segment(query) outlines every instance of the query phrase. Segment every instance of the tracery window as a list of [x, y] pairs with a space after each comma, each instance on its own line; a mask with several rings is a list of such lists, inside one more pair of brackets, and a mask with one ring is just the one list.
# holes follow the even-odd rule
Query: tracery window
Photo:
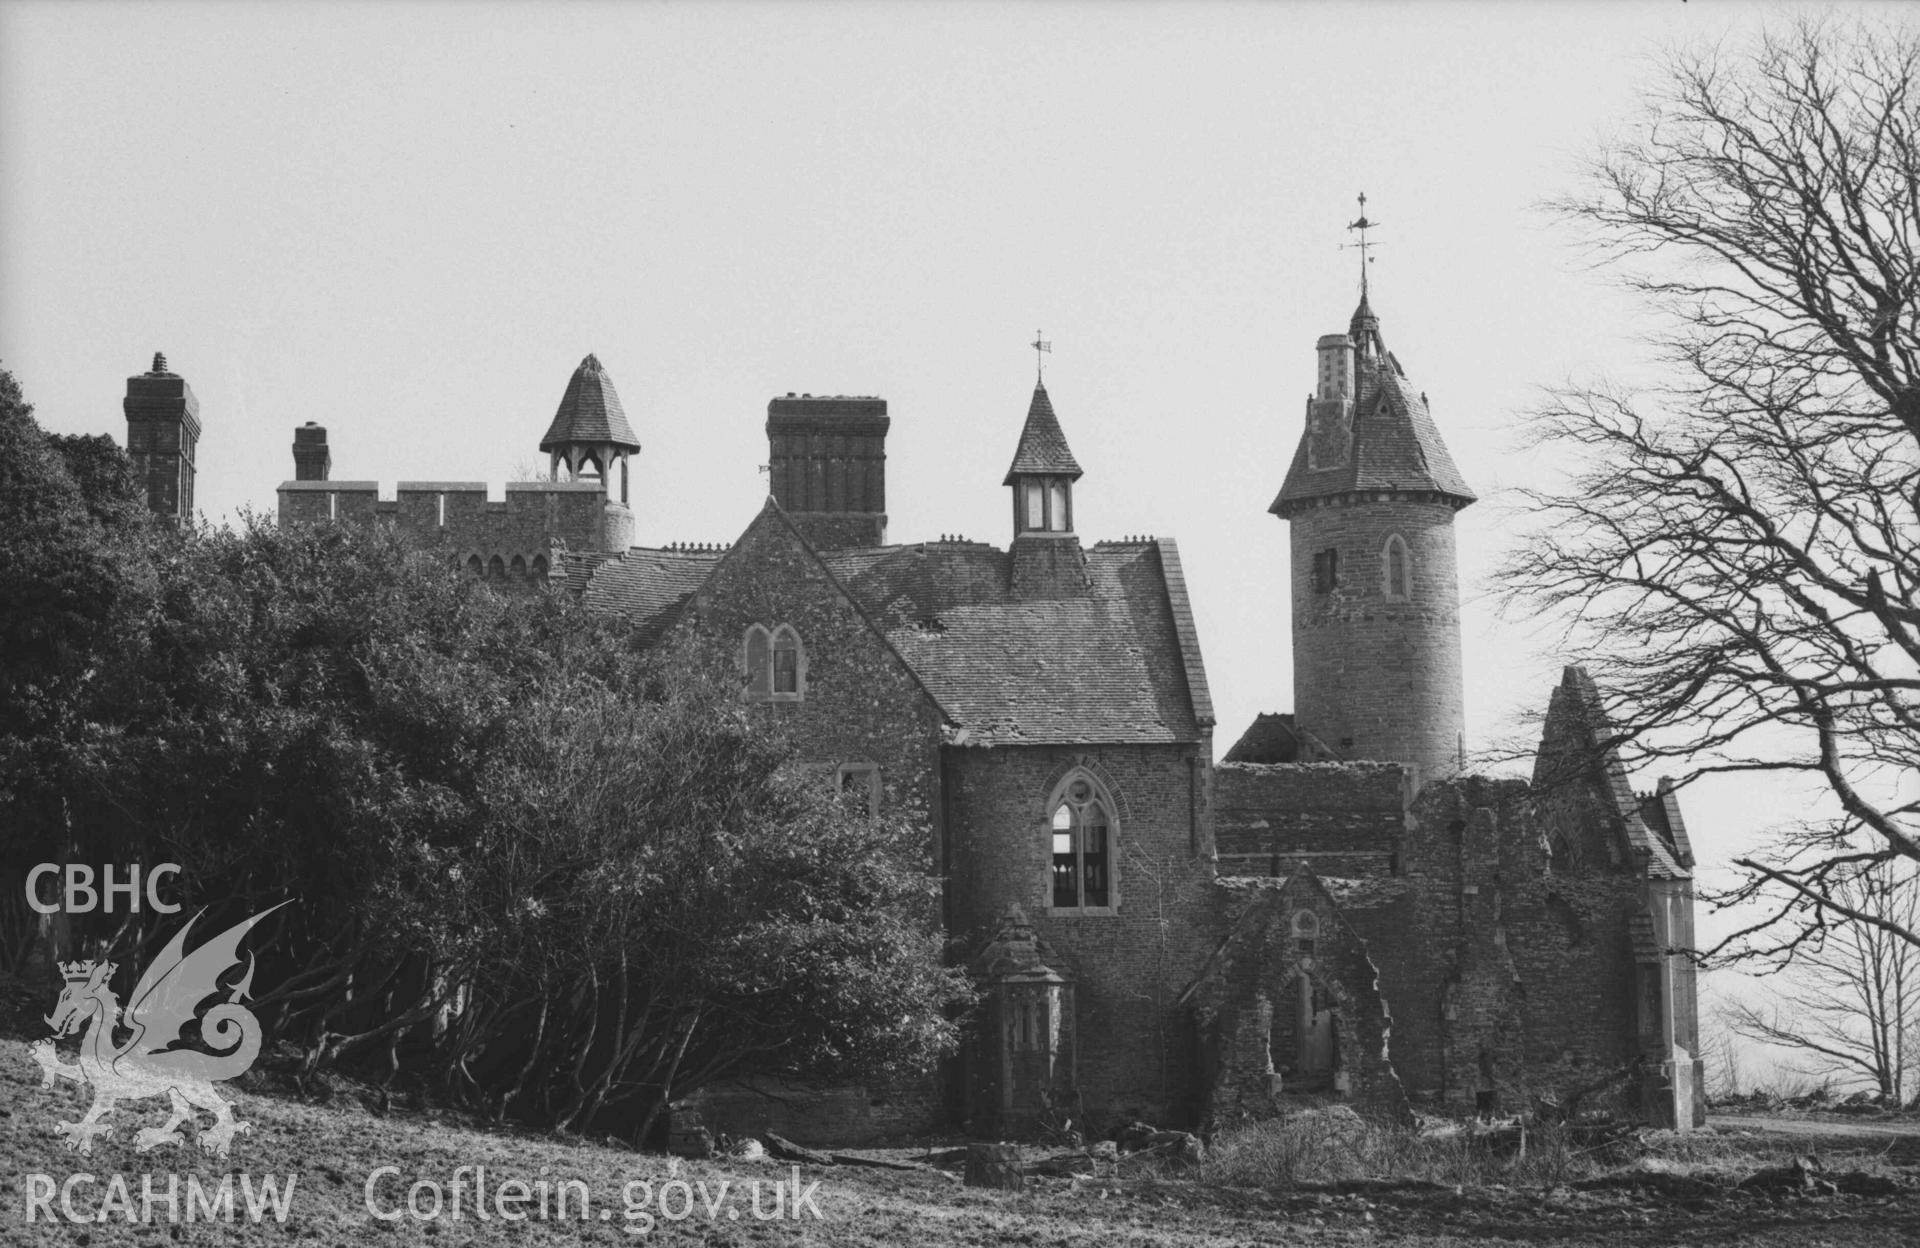
[[798, 699], [803, 691], [803, 652], [798, 634], [792, 627], [784, 624], [775, 630], [772, 640], [772, 693], [775, 698], [789, 698]]
[[1320, 925], [1318, 916], [1311, 910], [1296, 911], [1292, 919], [1291, 927], [1295, 942], [1296, 951], [1302, 955], [1313, 956], [1316, 952]]
[[1066, 910], [1109, 910], [1114, 904], [1113, 876], [1115, 828], [1110, 806], [1090, 778], [1082, 774], [1071, 777], [1056, 796], [1049, 824], [1051, 875], [1051, 909], [1056, 912]]
[[797, 701], [802, 699], [805, 690], [806, 664], [804, 648], [796, 630], [784, 623], [770, 631], [763, 625], [756, 623], [747, 628], [743, 643], [743, 663], [747, 677], [746, 696], [754, 700]]

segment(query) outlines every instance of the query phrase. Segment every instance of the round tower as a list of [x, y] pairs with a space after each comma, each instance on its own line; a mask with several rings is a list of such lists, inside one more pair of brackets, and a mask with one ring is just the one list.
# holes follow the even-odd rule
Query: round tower
[[1270, 511], [1290, 523], [1295, 725], [1321, 756], [1413, 763], [1427, 776], [1457, 772], [1464, 752], [1464, 709], [1454, 513], [1475, 501], [1440, 437], [1423, 395], [1412, 386], [1381, 338], [1379, 323], [1364, 294], [1345, 335], [1324, 335], [1317, 344], [1318, 384], [1307, 404], [1306, 427], [1285, 482]]

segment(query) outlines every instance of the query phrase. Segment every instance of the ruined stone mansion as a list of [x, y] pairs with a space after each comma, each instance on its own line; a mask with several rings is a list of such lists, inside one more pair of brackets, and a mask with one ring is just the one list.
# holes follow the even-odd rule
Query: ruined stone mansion
[[[608, 375], [591, 355], [573, 375], [543, 440], [552, 480], [509, 484], [500, 503], [478, 482], [403, 482], [384, 500], [375, 481], [334, 479], [325, 428], [294, 430], [295, 477], [278, 488], [282, 524], [384, 519], [498, 583], [578, 595], [652, 644], [674, 636], [737, 669], [741, 699], [791, 730], [808, 762], [925, 828], [926, 865], [942, 880], [944, 929], [985, 990], [964, 1051], [939, 1078], [919, 1085], [805, 1090], [767, 1082], [708, 1090], [696, 1108], [718, 1130], [777, 1129], [805, 1141], [851, 1141], [945, 1124], [991, 1135], [1139, 1117], [1167, 1125], [1219, 1125], [1314, 1098], [1343, 1097], [1365, 1112], [1405, 1120], [1412, 1111], [1500, 1112], [1577, 1098], [1674, 1126], [1702, 1121], [1689, 842], [1670, 787], [1636, 792], [1611, 752], [1592, 683], [1572, 667], [1553, 690], [1531, 782], [1462, 775], [1463, 694], [1454, 515], [1476, 500], [1364, 296], [1345, 331], [1321, 337], [1299, 446], [1269, 510], [1291, 529], [1293, 713], [1259, 716], [1215, 762], [1213, 705], [1178, 548], [1171, 538], [1085, 541], [1074, 523], [1082, 472], [1045, 386], [1006, 418], [1008, 542], [888, 540], [885, 400], [788, 394], [768, 404], [771, 494], [730, 544], [699, 548], [636, 545], [626, 472], [641, 444]], [[158, 511], [189, 518], [199, 415], [189, 387], [161, 361], [128, 384], [129, 447]]]

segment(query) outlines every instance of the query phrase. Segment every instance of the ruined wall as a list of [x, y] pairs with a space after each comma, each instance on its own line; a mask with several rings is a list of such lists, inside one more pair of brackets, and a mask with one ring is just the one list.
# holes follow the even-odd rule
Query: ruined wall
[[[1625, 852], [1622, 828], [1604, 790], [1586, 781], [1536, 790], [1521, 782], [1466, 778], [1429, 784], [1404, 806], [1412, 777], [1394, 766], [1360, 764], [1226, 765], [1216, 770], [1221, 875], [1282, 876], [1304, 867], [1327, 881], [1344, 915], [1369, 948], [1391, 1019], [1391, 1055], [1396, 1071], [1414, 1103], [1455, 1112], [1522, 1108], [1536, 1095], [1564, 1096], [1624, 1069], [1649, 1048], [1636, 1000], [1645, 939], [1636, 945], [1631, 918], [1645, 913], [1643, 865]], [[1689, 973], [1677, 973], [1675, 1015], [1688, 1012]]]
[[[1191, 1122], [1195, 1111], [1194, 1056], [1190, 1026], [1174, 1003], [1217, 942], [1219, 909], [1210, 893], [1211, 863], [1199, 854], [1200, 820], [1206, 817], [1205, 760], [1210, 746], [1198, 745], [1050, 746], [945, 749], [950, 933], [969, 951], [991, 936], [998, 916], [1017, 903], [1075, 980], [1078, 1082], [1085, 1113], [1094, 1124], [1120, 1116], [1137, 1116], [1159, 1123]], [[1083, 766], [1113, 800], [1116, 823], [1114, 881], [1117, 903], [1112, 914], [1051, 914], [1049, 798], [1066, 775]]]
[[1286, 876], [1305, 865], [1322, 877], [1358, 877], [1393, 874], [1395, 857], [1403, 832], [1408, 777], [1405, 767], [1390, 763], [1258, 764], [1222, 763], [1215, 768], [1216, 813], [1215, 838], [1221, 875]]
[[1492, 1091], [1499, 1107], [1510, 1112], [1537, 1095], [1565, 1095], [1631, 1063], [1635, 1055], [1634, 952], [1627, 921], [1637, 906], [1640, 883], [1630, 865], [1603, 860], [1560, 873], [1552, 870], [1549, 829], [1558, 821], [1603, 819], [1603, 802], [1589, 787], [1572, 787], [1554, 795], [1544, 811], [1539, 796], [1520, 783], [1466, 779], [1425, 788], [1410, 810], [1398, 877], [1347, 902], [1349, 919], [1370, 943], [1395, 1022], [1394, 1061], [1414, 1100], [1465, 1112], [1481, 1105], [1480, 1093]]
[[[1344, 908], [1318, 879], [1304, 873], [1285, 879], [1222, 879], [1215, 893], [1227, 915], [1231, 931], [1194, 987], [1190, 1003], [1206, 1056], [1206, 1122], [1216, 1129], [1240, 1118], [1266, 1116], [1276, 1112], [1287, 1089], [1297, 1037], [1297, 997], [1301, 978], [1324, 997], [1334, 1020], [1336, 1076], [1333, 1088], [1362, 1112], [1381, 1120], [1410, 1122], [1409, 1101], [1390, 1058], [1393, 1024], [1389, 1005], [1379, 989], [1378, 968], [1365, 941], [1344, 917]], [[1294, 921], [1303, 910], [1315, 917], [1310, 946], [1303, 945]]]

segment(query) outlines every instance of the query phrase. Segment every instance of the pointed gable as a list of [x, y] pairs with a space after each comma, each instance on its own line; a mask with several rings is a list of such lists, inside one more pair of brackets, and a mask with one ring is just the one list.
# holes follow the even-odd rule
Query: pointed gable
[[1044, 385], [1036, 385], [1014, 458], [1002, 485], [1013, 485], [1017, 478], [1028, 475], [1064, 476], [1076, 480], [1084, 474], [1069, 448]]
[[[951, 542], [817, 551], [771, 498], [726, 554], [636, 548], [583, 569], [588, 604], [628, 617], [644, 644], [663, 637], [699, 603], [725, 597], [764, 601], [772, 611], [796, 586], [815, 581], [842, 595], [967, 742], [983, 745], [1020, 744], [1185, 743], [1201, 740], [1213, 723], [1213, 709], [1177, 550], [1171, 539], [1100, 543], [1086, 553], [1088, 593], [1069, 599], [1021, 600], [1009, 590], [1010, 552], [979, 543]], [[769, 542], [781, 545], [776, 560], [764, 550]]]
[[[1633, 793], [1596, 684], [1583, 667], [1569, 664], [1563, 671], [1562, 683], [1553, 690], [1532, 780], [1536, 790], [1584, 782], [1592, 783], [1602, 806], [1632, 853], [1646, 862], [1647, 875], [1656, 879], [1683, 879], [1691, 876], [1667, 841], [1644, 820], [1642, 800]], [[1676, 802], [1672, 815], [1679, 817]]]
[[595, 355], [589, 354], [573, 373], [550, 427], [538, 446], [543, 453], [571, 444], [602, 444], [637, 452], [640, 446], [627, 420], [622, 404], [609, 377]]
[[1343, 494], [1386, 491], [1443, 495], [1461, 507], [1477, 501], [1445, 445], [1424, 396], [1415, 390], [1379, 334], [1377, 320], [1364, 300], [1353, 318], [1352, 336], [1362, 351], [1356, 362], [1356, 398], [1352, 418], [1352, 451], [1332, 467], [1316, 468], [1309, 462], [1310, 433], [1303, 432], [1284, 484], [1269, 510], [1283, 516], [1296, 505]]

